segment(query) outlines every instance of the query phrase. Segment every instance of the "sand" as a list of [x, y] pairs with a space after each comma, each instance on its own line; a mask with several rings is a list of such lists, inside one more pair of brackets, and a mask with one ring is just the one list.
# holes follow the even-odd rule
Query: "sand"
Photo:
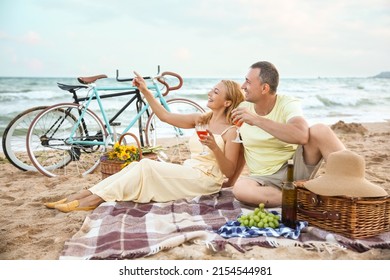
[[[23, 172], [12, 166], [1, 153], [0, 158], [0, 183], [1, 187], [0, 200], [1, 205], [0, 226], [0, 260], [54, 260], [58, 259], [63, 248], [64, 242], [69, 239], [78, 231], [89, 212], [80, 212], [62, 213], [58, 211], [46, 209], [41, 203], [62, 198], [83, 188], [87, 188], [101, 180], [101, 172], [82, 177], [60, 177], [50, 178], [34, 172]], [[363, 253], [359, 253], [349, 250], [327, 251], [309, 251], [305, 249], [296, 247], [290, 248], [265, 248], [255, 246], [243, 254], [228, 246], [224, 252], [213, 252], [201, 245], [185, 244], [175, 248], [157, 253], [147, 259], [259, 259], [272, 260], [295, 259], [299, 260], [304, 259], [318, 260], [323, 259], [345, 259], [349, 260], [360, 259], [364, 260], [375, 259], [390, 259], [390, 249], [373, 249]], [[348, 149], [364, 156], [366, 163], [366, 179], [381, 186], [390, 194], [390, 122], [378, 123], [367, 123], [363, 124], [339, 122], [332, 127]]]

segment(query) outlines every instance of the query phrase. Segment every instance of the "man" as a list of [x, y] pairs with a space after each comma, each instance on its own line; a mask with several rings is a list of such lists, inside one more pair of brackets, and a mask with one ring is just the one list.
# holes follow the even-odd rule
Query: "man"
[[[309, 128], [303, 115], [299, 100], [292, 97], [276, 94], [279, 81], [279, 73], [273, 64], [265, 61], [260, 61], [251, 66], [245, 78], [242, 88], [245, 93], [246, 102], [242, 103], [239, 108], [235, 109], [232, 115], [233, 121], [243, 122], [240, 132], [242, 137], [244, 150], [243, 154], [250, 173], [250, 177], [241, 177], [234, 183], [242, 169], [237, 170], [237, 176], [229, 183], [234, 184], [233, 193], [238, 200], [246, 204], [257, 205], [262, 202], [268, 207], [281, 206], [281, 186], [286, 177], [287, 160], [294, 158], [294, 180], [309, 179], [313, 172], [317, 171], [322, 160], [326, 160], [330, 153], [345, 149], [343, 144], [328, 126], [319, 123]], [[241, 160], [242, 168], [245, 162]]]

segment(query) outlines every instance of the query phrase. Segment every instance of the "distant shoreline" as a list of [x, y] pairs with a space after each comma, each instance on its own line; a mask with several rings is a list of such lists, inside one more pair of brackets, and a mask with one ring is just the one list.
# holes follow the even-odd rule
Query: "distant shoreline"
[[390, 80], [390, 71], [384, 71], [386, 72], [382, 72], [372, 77], [375, 78], [389, 78]]

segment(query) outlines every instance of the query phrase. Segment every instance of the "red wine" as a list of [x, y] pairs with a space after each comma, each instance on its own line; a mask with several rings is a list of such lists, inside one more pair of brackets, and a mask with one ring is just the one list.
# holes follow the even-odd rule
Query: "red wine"
[[207, 137], [208, 136], [208, 132], [206, 131], [198, 131], [200, 130], [196, 131], [200, 139], [203, 139]]
[[242, 121], [237, 121], [233, 123], [235, 124], [234, 125], [238, 127], [241, 127], [243, 123]]

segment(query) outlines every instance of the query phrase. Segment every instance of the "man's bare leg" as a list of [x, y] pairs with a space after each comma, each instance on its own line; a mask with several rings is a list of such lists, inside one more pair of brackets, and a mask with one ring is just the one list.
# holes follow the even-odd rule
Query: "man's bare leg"
[[256, 206], [261, 203], [264, 203], [266, 208], [275, 207], [279, 207], [281, 204], [281, 189], [274, 186], [263, 186], [253, 180], [246, 178], [239, 178], [232, 190], [234, 195], [236, 199], [245, 204]]
[[329, 126], [322, 124], [317, 124], [310, 127], [309, 134], [309, 140], [307, 144], [303, 145], [303, 154], [306, 165], [316, 165], [323, 157], [326, 162], [330, 153], [342, 150], [345, 150], [345, 146], [331, 129]]

